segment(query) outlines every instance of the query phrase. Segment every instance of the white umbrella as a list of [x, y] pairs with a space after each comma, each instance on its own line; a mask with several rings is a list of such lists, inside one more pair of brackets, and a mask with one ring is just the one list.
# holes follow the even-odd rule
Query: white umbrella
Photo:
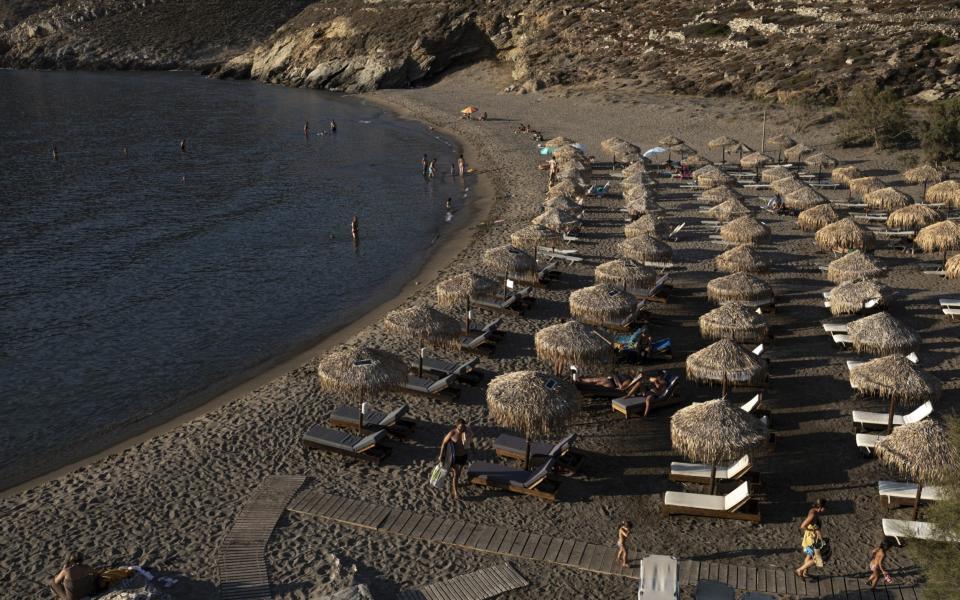
[[653, 156], [669, 152], [669, 150], [660, 146], [656, 146], [644, 152], [642, 156], [649, 158]]

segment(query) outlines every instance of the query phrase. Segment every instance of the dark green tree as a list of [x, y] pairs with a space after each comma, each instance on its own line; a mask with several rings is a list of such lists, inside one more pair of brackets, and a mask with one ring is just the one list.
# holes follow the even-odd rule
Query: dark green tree
[[838, 141], [842, 146], [872, 145], [877, 148], [884, 149], [903, 147], [915, 141], [915, 124], [903, 100], [899, 98], [890, 90], [879, 90], [876, 86], [864, 84], [853, 88], [849, 94], [841, 98], [839, 105], [841, 118]]
[[921, 137], [921, 145], [927, 160], [938, 162], [960, 159], [960, 98], [954, 98], [935, 104], [930, 108]]

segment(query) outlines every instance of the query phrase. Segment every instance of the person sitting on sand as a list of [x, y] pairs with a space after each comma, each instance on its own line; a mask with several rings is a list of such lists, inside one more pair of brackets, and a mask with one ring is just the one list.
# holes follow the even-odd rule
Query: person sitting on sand
[[617, 558], [621, 566], [625, 567], [629, 567], [628, 554], [626, 546], [628, 537], [633, 526], [632, 522], [628, 520], [624, 520], [618, 529], [617, 549], [618, 548]]
[[878, 545], [873, 548], [869, 564], [870, 574], [868, 581], [871, 589], [876, 589], [878, 583], [882, 576], [887, 583], [891, 583], [892, 579], [883, 564], [886, 557], [886, 553], [888, 546], [887, 541], [881, 541]]
[[827, 501], [821, 498], [816, 501], [808, 512], [806, 517], [802, 522], [799, 528], [803, 533], [801, 547], [805, 557], [804, 561], [800, 567], [795, 570], [795, 574], [801, 578], [805, 578], [809, 569], [817, 564], [816, 557], [817, 551], [816, 547], [822, 542], [821, 524], [820, 515], [825, 512]]
[[668, 386], [668, 382], [666, 376], [666, 371], [661, 371], [649, 377], [647, 388], [644, 394], [644, 402], [645, 406], [643, 416], [646, 417], [651, 409], [653, 400], [665, 392]]
[[444, 452], [449, 443], [453, 452], [453, 460], [451, 465], [450, 482], [451, 495], [455, 500], [459, 498], [458, 489], [458, 481], [462, 470], [466, 467], [468, 460], [468, 451], [471, 446], [474, 434], [463, 419], [458, 419], [453, 429], [446, 434], [441, 443], [439, 460], [443, 461]]
[[72, 552], [67, 555], [63, 568], [49, 584], [58, 599], [65, 600], [80, 600], [97, 592], [96, 579], [96, 573], [93, 568], [83, 563], [84, 558], [80, 552]]

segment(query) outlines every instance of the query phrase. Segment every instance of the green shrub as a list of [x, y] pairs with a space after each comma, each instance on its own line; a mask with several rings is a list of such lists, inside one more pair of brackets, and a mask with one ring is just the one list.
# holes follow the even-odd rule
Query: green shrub
[[861, 85], [856, 87], [847, 95], [840, 99], [839, 107], [842, 120], [837, 141], [843, 146], [873, 145], [877, 148], [902, 148], [915, 140], [914, 121], [907, 111], [905, 103], [890, 90], [880, 90], [872, 85]]
[[933, 105], [930, 109], [924, 124], [924, 129], [921, 135], [921, 145], [927, 159], [936, 162], [960, 159], [960, 99], [955, 98]]

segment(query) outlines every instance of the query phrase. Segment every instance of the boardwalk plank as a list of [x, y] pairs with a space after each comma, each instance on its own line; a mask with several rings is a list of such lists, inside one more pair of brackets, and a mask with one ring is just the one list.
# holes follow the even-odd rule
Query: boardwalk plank
[[678, 575], [681, 585], [686, 586], [695, 583], [699, 568], [699, 566], [696, 562], [689, 560], [681, 560], [678, 565]]
[[460, 532], [456, 538], [452, 543], [457, 546], [463, 546], [466, 540], [473, 532], [476, 529], [477, 525], [469, 523], [466, 523], [466, 525]]
[[518, 530], [508, 530], [497, 552], [504, 555], [512, 555], [511, 551], [512, 547], [520, 533]]
[[500, 545], [501, 545], [508, 532], [506, 528], [497, 527], [493, 535], [490, 540], [483, 549], [490, 552], [498, 553]]
[[557, 557], [564, 542], [564, 540], [560, 538], [552, 538], [551, 543], [544, 554], [543, 560], [552, 563], [557, 563]]
[[565, 564], [569, 561], [571, 552], [574, 548], [575, 544], [574, 540], [564, 540], [559, 551], [555, 562], [559, 564]]
[[784, 571], [779, 569], [774, 572], [776, 584], [776, 593], [786, 593], [786, 586], [785, 581], [786, 579]]
[[528, 538], [526, 542], [521, 550], [519, 555], [524, 558], [532, 558], [534, 550], [542, 537], [542, 534], [531, 534]]
[[726, 583], [729, 570], [729, 566], [725, 563], [717, 563], [717, 574], [716, 581], [723, 583]]
[[[709, 563], [703, 563], [707, 568], [707, 575], [706, 579], [713, 581], [719, 581], [719, 564], [715, 562], [711, 562]], [[701, 576], [702, 579], [705, 578]]]
[[516, 537], [514, 542], [510, 550], [509, 549], [509, 554], [519, 557], [521, 556], [521, 552], [524, 546], [529, 539], [531, 534], [524, 532], [518, 532], [518, 536]]
[[758, 586], [757, 577], [757, 569], [754, 567], [747, 567], [746, 578], [746, 585], [744, 589], [748, 591], [762, 591]]
[[581, 541], [575, 541], [569, 560], [568, 559], [567, 564], [574, 566], [580, 565], [581, 560], [584, 553], [587, 547], [587, 544]]

